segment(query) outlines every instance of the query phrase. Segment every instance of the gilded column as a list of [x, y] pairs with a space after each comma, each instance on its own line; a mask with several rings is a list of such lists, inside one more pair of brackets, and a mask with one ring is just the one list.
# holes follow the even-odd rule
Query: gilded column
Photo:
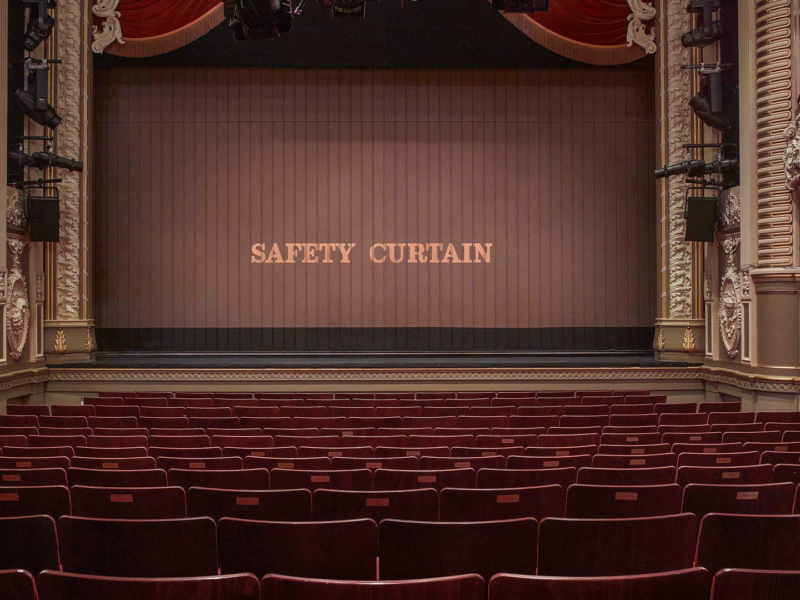
[[88, 210], [91, 167], [89, 160], [89, 91], [91, 83], [91, 53], [90, 0], [58, 0], [55, 38], [56, 57], [63, 62], [56, 67], [55, 90], [55, 105], [63, 120], [56, 131], [55, 152], [60, 155], [81, 160], [84, 164], [83, 173], [60, 171], [59, 175], [64, 181], [59, 185], [60, 203], [60, 244], [48, 244], [45, 255], [47, 316], [45, 327], [45, 352], [48, 363], [89, 359], [94, 348], [94, 328], [89, 309], [88, 282], [89, 265], [88, 248], [89, 235]]
[[[659, 233], [661, 273], [659, 291], [661, 299], [657, 316], [655, 347], [661, 357], [701, 361], [704, 353], [704, 321], [701, 317], [702, 305], [702, 265], [697, 263], [702, 257], [685, 239], [684, 203], [687, 185], [683, 177], [671, 177], [661, 181], [659, 202], [660, 226]], [[692, 53], [681, 44], [681, 35], [692, 28], [692, 22], [684, 0], [661, 0], [659, 8], [656, 41], [658, 45], [658, 103], [657, 112], [659, 121], [658, 160], [659, 164], [672, 164], [684, 161], [686, 150], [682, 147], [692, 141], [692, 122], [689, 104], [692, 82], [691, 72], [680, 68], [692, 63]]]

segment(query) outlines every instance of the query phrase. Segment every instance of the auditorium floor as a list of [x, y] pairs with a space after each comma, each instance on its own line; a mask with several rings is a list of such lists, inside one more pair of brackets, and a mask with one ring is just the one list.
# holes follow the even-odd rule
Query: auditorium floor
[[71, 363], [59, 365], [60, 368], [191, 368], [291, 368], [490, 368], [577, 368], [676, 367], [687, 366], [687, 363], [656, 360], [652, 352], [642, 353], [623, 352], [546, 354], [411, 354], [287, 354], [277, 355], [254, 353], [210, 353], [206, 354], [186, 353], [155, 353], [134, 352], [130, 353], [98, 353], [94, 363]]

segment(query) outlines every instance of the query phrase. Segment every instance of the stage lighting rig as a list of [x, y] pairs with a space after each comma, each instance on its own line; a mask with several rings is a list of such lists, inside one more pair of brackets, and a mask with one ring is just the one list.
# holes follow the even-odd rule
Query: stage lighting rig
[[83, 172], [83, 162], [55, 155], [49, 152], [34, 152], [30, 154], [25, 153], [21, 148], [19, 150], [8, 153], [8, 159], [10, 163], [22, 167], [28, 166], [38, 169], [43, 169], [51, 167], [65, 169], [71, 172]]
[[492, 0], [492, 9], [496, 11], [500, 11], [508, 13], [534, 13], [538, 11], [545, 12], [549, 10], [549, 4], [550, 0]]
[[366, 11], [366, 0], [320, 0], [320, 8], [323, 15], [331, 15], [337, 18], [357, 18], [364, 19]]
[[[683, 162], [671, 165], [666, 165], [662, 168], [655, 171], [655, 178], [664, 178], [684, 174], [692, 178], [702, 178], [707, 175], [717, 174], [721, 176], [730, 171], [739, 168], [739, 157], [729, 158], [724, 158], [724, 146], [717, 144], [688, 144], [683, 146], [687, 151], [687, 157]], [[691, 149], [698, 148], [708, 148], [711, 147], [719, 148], [719, 152], [714, 162], [707, 162], [701, 159], [692, 159], [691, 154]], [[707, 184], [724, 188], [728, 187], [724, 182], [709, 180]]]
[[236, 42], [251, 41], [258, 41], [279, 36], [290, 31], [292, 27], [293, 15], [291, 0], [223, 0], [225, 16], [229, 19], [229, 24]]
[[708, 126], [725, 133], [731, 130], [731, 123], [723, 111], [723, 99], [722, 70], [730, 65], [719, 63], [704, 63], [697, 65], [683, 65], [681, 69], [695, 69], [700, 71], [701, 76], [700, 91], [690, 100], [689, 104], [699, 119]]
[[23, 3], [30, 6], [30, 11], [24, 38], [24, 48], [29, 52], [34, 51], [44, 39], [48, 38], [52, 32], [56, 20], [49, 14], [48, 10], [56, 8], [56, 0], [22, 0]]
[[15, 100], [26, 116], [43, 126], [54, 129], [60, 124], [61, 118], [47, 101], [48, 91], [48, 77], [49, 65], [61, 63], [60, 60], [37, 59], [27, 58], [25, 62], [25, 68], [29, 71], [27, 81], [27, 90], [19, 89], [15, 90]]
[[698, 15], [698, 27], [691, 31], [683, 35], [681, 39], [683, 46], [688, 48], [693, 47], [703, 48], [721, 39], [723, 34], [723, 29], [721, 21], [713, 19], [713, 13], [720, 11], [721, 0], [690, 0], [687, 11]]

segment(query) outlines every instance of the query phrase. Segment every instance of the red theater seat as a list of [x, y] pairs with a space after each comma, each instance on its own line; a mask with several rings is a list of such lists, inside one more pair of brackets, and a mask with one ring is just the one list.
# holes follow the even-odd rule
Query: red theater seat
[[680, 514], [682, 489], [676, 484], [633, 486], [605, 485], [588, 485], [576, 484], [568, 488], [566, 518], [609, 519], [662, 516]]
[[554, 457], [574, 456], [583, 455], [588, 455], [592, 456], [597, 454], [598, 445], [585, 445], [583, 446], [570, 446], [562, 447], [558, 446], [544, 447], [529, 447], [525, 449], [525, 456]]
[[695, 561], [696, 565], [706, 568], [711, 573], [716, 573], [722, 569], [733, 568], [781, 570], [800, 570], [800, 516], [708, 514], [703, 518], [701, 523]]
[[130, 429], [134, 428], [147, 429], [143, 426], [139, 427], [138, 421], [136, 417], [123, 417], [101, 416], [91, 416], [87, 418], [89, 427], [96, 429]]
[[15, 569], [10, 570], [0, 570], [0, 588], [3, 592], [5, 600], [37, 600], [37, 592], [34, 579], [32, 575], [26, 571]]
[[741, 408], [741, 401], [733, 401], [729, 402], [705, 402], [700, 404], [698, 408], [698, 413], [720, 413], [725, 412], [738, 413]]
[[687, 403], [658, 403], [654, 405], [654, 412], [659, 415], [663, 414], [690, 413], [697, 413], [697, 404], [690, 402]]
[[744, 443], [744, 451], [757, 451], [762, 453], [769, 452], [800, 452], [800, 442], [782, 442], [774, 443], [752, 442]]
[[0, 456], [0, 470], [5, 469], [49, 469], [56, 468], [65, 470], [70, 467], [70, 459], [66, 457], [4, 457]]
[[115, 396], [101, 394], [97, 397], [82, 397], [82, 404], [94, 406], [120, 406], [124, 404], [124, 399], [121, 395]]
[[140, 406], [121, 406], [95, 405], [95, 416], [97, 417], [140, 418]]
[[620, 455], [598, 454], [592, 458], [592, 467], [611, 469], [618, 469], [668, 467], [675, 467], [677, 464], [677, 456], [673, 453], [663, 453], [661, 454], [639, 455]]
[[743, 451], [743, 443], [676, 443], [672, 445], [672, 452], [679, 455], [684, 452], [701, 453], [731, 453]]
[[0, 426], [5, 427], [39, 427], [39, 418], [35, 415], [0, 415]]
[[106, 448], [84, 447], [77, 447], [75, 450], [75, 456], [79, 457], [100, 458], [139, 458], [148, 456], [148, 449], [143, 447]]
[[590, 455], [578, 455], [576, 456], [552, 457], [520, 456], [509, 456], [506, 461], [506, 468], [511, 469], [545, 469], [571, 467], [578, 469], [591, 466], [592, 458]]
[[[70, 493], [66, 486], [42, 486], [38, 487], [0, 487], [0, 518], [35, 515], [47, 515], [57, 519], [61, 516], [71, 514]], [[11, 539], [3, 543], [14, 543]]]
[[54, 436], [81, 436], [87, 438], [92, 435], [93, 430], [88, 427], [65, 428], [55, 427], [39, 427], [38, 432], [29, 434], [27, 435]]
[[243, 469], [266, 469], [270, 471], [277, 468], [284, 469], [315, 470], [329, 470], [331, 467], [331, 459], [327, 457], [305, 457], [301, 458], [287, 457], [263, 457], [249, 456], [244, 459]]
[[600, 445], [598, 452], [600, 454], [623, 455], [637, 455], [660, 454], [665, 454], [670, 452], [670, 445], [665, 443], [660, 444], [628, 445]]
[[66, 457], [70, 458], [75, 455], [75, 449], [68, 446], [54, 447], [2, 446], [2, 455], [6, 457]]
[[760, 484], [773, 483], [773, 470], [771, 465], [762, 465], [735, 467], [697, 467], [687, 466], [678, 468], [676, 482], [683, 487], [691, 483], [704, 484], [730, 484], [735, 485], [750, 484]]
[[261, 435], [212, 435], [210, 442], [210, 446], [215, 447], [226, 448], [230, 447], [247, 448], [270, 448], [275, 446], [273, 436]]
[[440, 521], [493, 521], [524, 518], [533, 518], [539, 520], [549, 517], [563, 517], [565, 513], [566, 491], [560, 484], [534, 487], [482, 489], [467, 489], [447, 488], [440, 490]]
[[194, 458], [169, 457], [163, 456], [157, 459], [157, 468], [162, 469], [168, 472], [170, 469], [211, 470], [241, 470], [243, 467], [243, 460], [239, 457], [221, 457], [200, 459]]
[[561, 600], [708, 600], [711, 583], [711, 577], [705, 569], [696, 568], [670, 572], [643, 575], [612, 577], [538, 577], [501, 574], [494, 577], [489, 584], [489, 600], [511, 600], [534, 599]]
[[675, 571], [692, 567], [697, 536], [698, 520], [692, 513], [667, 516], [626, 519], [545, 519], [540, 525], [538, 574], [551, 576], [586, 577], [630, 575]]
[[609, 414], [612, 415], [650, 415], [654, 414], [654, 409], [655, 405], [651, 403], [645, 404], [618, 404], [610, 406]]
[[402, 435], [355, 435], [353, 436], [345, 436], [341, 438], [340, 445], [343, 447], [361, 447], [368, 446], [374, 448], [381, 447], [405, 447], [409, 445], [409, 437]]
[[144, 436], [109, 436], [89, 435], [87, 441], [89, 447], [106, 448], [121, 448], [125, 447], [148, 448], [148, 437]]
[[[498, 448], [508, 446], [528, 447], [536, 445], [538, 434], [520, 435], [493, 435], [476, 435], [475, 442], [476, 447], [487, 448]], [[539, 434], [544, 434], [543, 428]]]
[[[89, 405], [53, 405], [50, 407], [34, 407], [37, 408], [46, 408], [49, 412], [43, 414], [48, 414], [51, 412], [53, 416], [60, 417], [86, 417], [95, 416], [96, 412], [96, 407]], [[36, 413], [27, 413], [31, 415]], [[10, 415], [15, 413], [9, 412]]]
[[467, 447], [475, 445], [475, 437], [472, 435], [452, 435], [444, 436], [440, 435], [428, 436], [412, 436], [408, 436], [408, 445], [412, 447], [436, 447], [445, 446], [451, 448], [454, 446], [465, 446]]
[[562, 408], [561, 415], [574, 416], [608, 416], [610, 407], [606, 405], [600, 404], [598, 405], [582, 405], [566, 406]]
[[[297, 467], [302, 468], [320, 469], [329, 468], [336, 470], [369, 469], [373, 471], [382, 468], [400, 470], [415, 470], [419, 469], [419, 459], [416, 457], [404, 456], [402, 457], [337, 457], [331, 458], [329, 466]], [[326, 459], [306, 459], [309, 460], [328, 460]]]
[[337, 436], [305, 436], [283, 435], [275, 435], [274, 440], [275, 446], [313, 447], [340, 447], [340, 438]]
[[54, 436], [32, 435], [27, 437], [28, 446], [37, 447], [48, 447], [69, 446], [73, 448], [87, 445], [87, 440], [85, 436]]
[[183, 417], [187, 417], [187, 409], [179, 406], [173, 406], [169, 407], [141, 407], [140, 412], [142, 417], [161, 417], [166, 418]]
[[[531, 469], [482, 469], [478, 472], [477, 487], [482, 489], [491, 488], [536, 487], [551, 485], [560, 485], [565, 488], [575, 483], [577, 478], [577, 470], [573, 466], [563, 468]], [[450, 487], [473, 487], [471, 486], [446, 486]]]
[[150, 429], [186, 429], [190, 427], [189, 420], [187, 417], [140, 417], [138, 420], [139, 427]]
[[[49, 516], [38, 515], [30, 516], [0, 518], [0, 549], [0, 570], [15, 569], [20, 569], [36, 575], [44, 570], [53, 570], [58, 571], [60, 567], [59, 556], [59, 546], [54, 519]], [[0, 592], [5, 591], [0, 588]]]
[[423, 598], [427, 600], [483, 600], [485, 596], [485, 585], [481, 577], [474, 575], [466, 575], [451, 577], [416, 580], [368, 582], [343, 581], [296, 578], [278, 575], [270, 575], [262, 581], [261, 600], [298, 600], [312, 598], [323, 600], [365, 600], [369, 599], [392, 600], [401, 600], [413, 598]]
[[314, 446], [308, 447], [302, 446], [298, 448], [298, 457], [326, 457], [330, 458], [339, 457], [356, 457], [369, 458], [374, 456], [375, 452], [371, 446], [351, 447], [320, 447]]
[[657, 426], [659, 423], [659, 416], [654, 414], [615, 414], [610, 417], [609, 426]]
[[167, 475], [165, 471], [157, 469], [139, 470], [131, 470], [127, 471], [110, 469], [85, 469], [72, 467], [67, 472], [70, 487], [78, 485], [90, 487], [161, 487], [167, 485]]
[[241, 490], [270, 490], [270, 472], [265, 469], [246, 469], [229, 471], [218, 470], [171, 469], [168, 473], [169, 485], [181, 487], [187, 491], [192, 487], [202, 487], [218, 489]]
[[470, 468], [477, 471], [482, 468], [488, 468], [503, 469], [506, 465], [506, 459], [502, 456], [497, 456], [477, 457], [423, 457], [419, 459], [419, 469], [424, 470], [438, 470]]
[[206, 397], [177, 397], [168, 399], [168, 407], [182, 407], [186, 408], [191, 407], [197, 408], [208, 407], [213, 407], [213, 398], [210, 396]]
[[30, 487], [53, 486], [67, 486], [66, 473], [63, 469], [57, 468], [24, 468], [22, 469], [4, 469], [0, 470], [0, 489], [7, 487]]
[[135, 406], [139, 408], [144, 407], [168, 407], [168, 402], [166, 397], [146, 397], [141, 396], [137, 397], [126, 397], [124, 400], [125, 405], [130, 406]]
[[243, 459], [243, 460], [250, 456], [257, 457], [293, 458], [297, 457], [297, 449], [293, 446], [289, 447], [253, 448], [241, 448], [227, 447], [221, 450], [221, 455], [226, 457], [231, 456], [237, 456]]
[[163, 577], [158, 579], [105, 577], [53, 572], [49, 571], [40, 575], [37, 582], [40, 600], [72, 600], [76, 598], [123, 598], [127, 600], [151, 600], [155, 598], [184, 599], [191, 598], [221, 600], [259, 600], [259, 584], [257, 578], [249, 574], [172, 579]]
[[307, 470], [278, 468], [271, 471], [271, 489], [307, 489], [312, 491], [319, 488], [341, 490], [372, 490], [373, 473], [368, 469], [344, 470]]
[[385, 580], [413, 579], [471, 573], [480, 574], [487, 582], [494, 574], [509, 572], [527, 574], [534, 574], [536, 570], [537, 536], [537, 522], [533, 519], [521, 519], [501, 521], [469, 522], [437, 522], [400, 521], [388, 519], [381, 522], [379, 527], [380, 579]]
[[781, 441], [782, 435], [780, 431], [760, 431], [758, 432], [727, 432], [723, 433], [723, 443], [730, 443], [767, 442], [771, 442], [776, 443]]
[[16, 439], [17, 443], [23, 442], [27, 446], [27, 435], [38, 435], [38, 428], [34, 427], [0, 427], [0, 448], [5, 445], [2, 440], [12, 437]]
[[156, 459], [149, 457], [119, 458], [74, 457], [70, 462], [70, 466], [77, 468], [92, 469], [140, 470], [156, 469]]
[[374, 581], [376, 577], [376, 559], [378, 552], [378, 540], [377, 527], [374, 521], [367, 519], [327, 522], [268, 522], [222, 518], [218, 528], [220, 568], [222, 573], [253, 573], [260, 578], [272, 572], [301, 577], [332, 578]]
[[360, 519], [367, 518], [379, 522], [384, 519], [424, 520], [435, 521], [439, 519], [439, 503], [437, 491], [433, 489], [400, 490], [388, 491], [351, 491], [324, 489], [317, 489], [313, 495], [313, 518], [318, 521]]
[[48, 416], [51, 414], [51, 410], [50, 406], [44, 405], [30, 405], [8, 404], [6, 405], [7, 415], [18, 416]]
[[755, 423], [717, 423], [710, 426], [712, 432], [718, 432], [722, 433], [733, 432], [763, 432], [765, 429], [765, 423], [753, 422]]
[[777, 483], [757, 485], [721, 485], [691, 484], [686, 486], [683, 495], [683, 511], [695, 513], [699, 518], [709, 513], [752, 514], [791, 514], [795, 495], [795, 485], [791, 483]]
[[599, 446], [600, 440], [600, 435], [596, 434], [580, 434], [576, 435], [543, 435], [538, 437], [537, 442], [537, 447], [567, 447], [586, 446], [590, 445]]
[[210, 436], [161, 436], [151, 435], [149, 439], [149, 443], [151, 447], [160, 448], [196, 448], [211, 447]]
[[427, 470], [403, 470], [381, 469], [376, 470], [374, 474], [374, 490], [406, 490], [428, 488], [440, 490], [446, 487], [467, 488], [474, 488], [476, 483], [476, 473], [474, 469], [461, 468], [457, 469]]
[[493, 447], [489, 448], [467, 447], [454, 447], [450, 449], [452, 457], [469, 458], [506, 457], [513, 455], [522, 455], [525, 449], [521, 446], [510, 446], [508, 447]]
[[590, 467], [579, 469], [577, 483], [589, 485], [613, 485], [642, 486], [674, 484], [676, 477], [676, 468], [671, 466], [643, 468], [602, 468]]
[[189, 417], [189, 427], [206, 429], [215, 428], [240, 428], [241, 426], [239, 418], [235, 417]]
[[214, 522], [211, 518], [201, 518], [161, 520], [122, 520], [90, 519], [79, 517], [62, 517], [58, 522], [58, 534], [61, 560], [64, 571], [76, 573], [122, 577], [191, 577], [217, 575], [216, 529]]
[[748, 452], [720, 453], [695, 453], [687, 452], [681, 453], [678, 459], [678, 466], [747, 466], [760, 464], [760, 453], [756, 451]]
[[756, 414], [756, 421], [764, 423], [792, 423], [800, 425], [800, 411], [763, 411]]
[[178, 487], [130, 487], [102, 487], [72, 486], [71, 491], [73, 516], [103, 519], [174, 519], [187, 517], [185, 491]]
[[344, 417], [294, 417], [292, 420], [292, 427], [301, 429], [306, 428], [314, 428], [318, 429], [327, 428], [336, 428], [343, 429], [348, 427], [348, 419]]
[[451, 455], [451, 449], [445, 446], [424, 448], [402, 448], [384, 447], [380, 446], [375, 449], [375, 458], [394, 457], [402, 457], [407, 456], [411, 457], [434, 456], [441, 456], [446, 457]]
[[800, 597], [800, 571], [745, 570], [741, 569], [725, 569], [714, 577], [711, 600], [771, 600], [796, 598]]
[[698, 426], [703, 425], [707, 425], [708, 417], [707, 413], [696, 413], [694, 411], [683, 413], [684, 412], [676, 413], [668, 412], [660, 414], [658, 425], [688, 426], [693, 425]]
[[0, 448], [13, 447], [24, 447], [28, 446], [27, 436], [23, 435], [5, 435], [0, 437]]
[[312, 516], [312, 497], [310, 491], [301, 489], [287, 490], [229, 490], [199, 487], [191, 487], [187, 493], [188, 516], [193, 517], [208, 516], [217, 521], [223, 518], [231, 518], [270, 521], [310, 521]]
[[661, 444], [661, 433], [654, 433], [635, 434], [619, 433], [604, 433], [601, 437], [601, 446], [609, 445], [626, 446], [637, 445], [652, 445]]

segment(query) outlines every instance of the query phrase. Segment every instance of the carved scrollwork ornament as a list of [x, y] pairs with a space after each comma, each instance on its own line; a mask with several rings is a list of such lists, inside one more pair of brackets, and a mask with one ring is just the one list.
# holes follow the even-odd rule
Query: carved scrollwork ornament
[[24, 204], [22, 195], [18, 192], [16, 192], [7, 198], [7, 222], [8, 224], [21, 229], [25, 223]]
[[798, 99], [798, 109], [794, 121], [785, 129], [783, 134], [787, 141], [787, 146], [784, 152], [783, 161], [786, 180], [786, 187], [791, 190], [797, 190], [800, 185], [800, 99]]
[[695, 338], [694, 333], [691, 327], [687, 327], [684, 333], [683, 347], [683, 351], [689, 353], [695, 352], [696, 348], [696, 342]]
[[741, 203], [739, 198], [729, 190], [723, 194], [722, 203], [722, 214], [721, 218], [723, 226], [728, 227], [738, 225], [741, 221]]
[[120, 14], [116, 9], [118, 7], [120, 0], [98, 0], [96, 4], [92, 7], [92, 11], [96, 17], [105, 19], [100, 30], [97, 26], [93, 26], [93, 36], [92, 51], [96, 53], [103, 53], [106, 48], [115, 42], [122, 44], [125, 43], [122, 36], [121, 25], [119, 20]]
[[655, 30], [653, 27], [648, 34], [644, 21], [649, 21], [656, 17], [657, 11], [651, 3], [646, 3], [641, 0], [627, 0], [631, 13], [628, 17], [627, 46], [631, 47], [635, 44], [643, 48], [647, 54], [655, 54], [657, 50], [657, 46], [655, 42]]
[[740, 241], [738, 237], [722, 240], [722, 246], [726, 256], [727, 266], [721, 280], [719, 309], [718, 313], [721, 337], [728, 356], [732, 359], [738, 355], [740, 346], [743, 316], [741, 275], [735, 264], [735, 257]]
[[30, 304], [27, 283], [22, 271], [21, 260], [24, 250], [28, 246], [28, 242], [16, 239], [8, 239], [8, 243], [12, 256], [12, 266], [9, 273], [7, 284], [8, 302], [6, 323], [7, 329], [7, 336], [10, 357], [15, 360], [19, 360], [23, 353], [28, 337], [30, 324]]

